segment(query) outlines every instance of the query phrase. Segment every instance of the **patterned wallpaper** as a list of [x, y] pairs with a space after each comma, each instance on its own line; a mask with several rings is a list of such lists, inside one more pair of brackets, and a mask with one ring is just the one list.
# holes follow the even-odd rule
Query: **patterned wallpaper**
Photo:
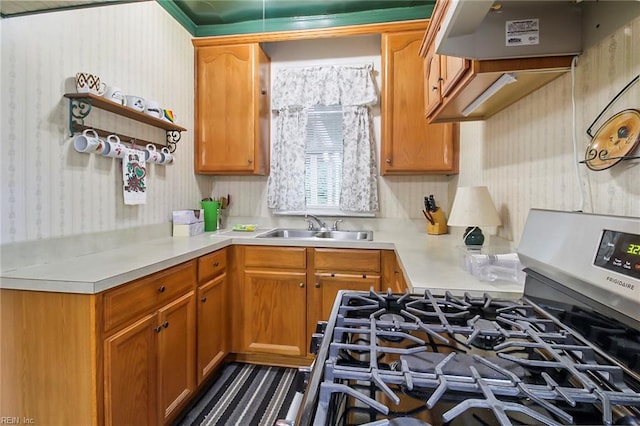
[[[172, 209], [196, 208], [202, 196], [232, 194], [228, 216], [270, 218], [266, 203], [266, 177], [194, 176], [193, 167], [193, 50], [189, 34], [155, 2], [141, 2], [20, 17], [0, 20], [2, 44], [0, 158], [1, 187], [0, 224], [2, 244], [131, 228], [169, 222]], [[381, 210], [378, 217], [389, 219], [421, 219], [422, 196], [433, 193], [447, 212], [457, 185], [487, 184], [505, 223], [496, 232], [507, 239], [518, 242], [530, 207], [570, 210], [579, 209], [580, 201], [572, 143], [571, 73], [566, 74], [485, 122], [462, 123], [461, 130], [461, 171], [459, 176], [413, 176], [381, 177], [379, 181]], [[150, 166], [147, 205], [125, 206], [122, 200], [121, 179], [117, 160], [75, 153], [68, 132], [68, 105], [62, 93], [72, 90], [70, 77], [79, 71], [95, 72], [105, 81], [120, 87], [128, 93], [151, 98], [177, 111], [178, 123], [188, 129], [176, 149], [176, 164], [168, 167]], [[640, 19], [635, 21], [580, 56], [575, 73], [578, 159], [582, 159], [588, 141], [584, 131], [610, 99], [640, 70]], [[585, 198], [584, 211], [640, 216], [640, 168], [631, 160], [606, 171], [590, 172], [582, 165], [578, 166]], [[376, 38], [328, 41], [297, 47], [299, 53], [325, 60], [336, 56], [346, 63], [354, 63], [352, 48], [380, 63]], [[90, 113], [91, 124], [148, 139], [163, 140], [164, 132], [98, 111]], [[606, 116], [630, 106], [639, 107], [640, 89], [637, 84]], [[271, 47], [276, 67], [288, 48]], [[379, 135], [379, 113], [376, 125]]]
[[[1, 104], [1, 242], [6, 243], [124, 229], [170, 221], [172, 209], [196, 208], [201, 194], [210, 192], [212, 181], [193, 176], [193, 51], [190, 34], [155, 2], [141, 2], [0, 19], [2, 37]], [[187, 128], [177, 146], [174, 166], [148, 166], [146, 205], [124, 206], [120, 161], [105, 157], [76, 153], [68, 129], [68, 101], [62, 94], [75, 91], [74, 76], [79, 70], [94, 73], [105, 82], [119, 87], [126, 93], [157, 101], [177, 113], [177, 123]], [[88, 117], [87, 124], [160, 143], [166, 139], [163, 131], [95, 108]]]
[[[640, 72], [640, 19], [636, 19], [579, 56], [575, 70], [575, 91], [577, 160], [573, 153], [572, 132], [572, 75], [567, 73], [527, 97], [484, 122], [464, 123], [461, 128], [461, 172], [458, 179], [460, 186], [480, 184], [488, 186], [503, 221], [503, 226], [498, 229], [498, 234], [512, 241], [519, 241], [529, 208], [538, 208], [573, 211], [581, 209], [589, 213], [640, 217], [640, 165], [638, 160], [621, 162], [608, 170], [593, 172], [581, 163], [577, 167], [581, 184], [576, 176], [576, 162], [584, 159], [586, 148], [591, 140], [585, 131], [614, 96]], [[640, 109], [640, 82], [623, 95], [594, 126], [594, 133], [611, 115], [628, 108]], [[584, 206], [581, 202], [581, 191], [584, 195]]]

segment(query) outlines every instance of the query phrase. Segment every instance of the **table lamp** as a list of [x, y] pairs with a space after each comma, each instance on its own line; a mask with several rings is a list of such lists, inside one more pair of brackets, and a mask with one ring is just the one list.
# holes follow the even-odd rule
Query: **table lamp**
[[469, 187], [459, 187], [456, 193], [447, 224], [450, 226], [467, 226], [464, 234], [463, 239], [468, 248], [480, 248], [484, 242], [484, 236], [479, 226], [500, 226], [501, 222], [500, 218], [488, 190], [487, 186], [471, 186]]

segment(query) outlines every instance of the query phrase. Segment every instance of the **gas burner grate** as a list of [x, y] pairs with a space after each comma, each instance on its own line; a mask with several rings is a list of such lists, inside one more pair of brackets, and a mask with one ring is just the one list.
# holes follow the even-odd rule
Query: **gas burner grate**
[[[620, 405], [640, 410], [640, 394], [626, 385], [624, 372], [618, 365], [599, 364], [592, 347], [583, 343], [567, 328], [541, 313], [537, 307], [521, 302], [499, 300], [486, 296], [457, 298], [448, 293], [438, 297], [427, 291], [422, 295], [345, 292], [333, 329], [319, 394], [318, 424], [322, 424], [333, 395], [344, 394], [359, 401], [384, 416], [391, 412], [388, 406], [372, 397], [379, 391], [392, 403], [397, 404], [401, 393], [420, 397], [429, 410], [443, 399], [456, 404], [441, 415], [444, 421], [449, 422], [473, 408], [491, 411], [499, 425], [511, 424], [510, 415], [517, 412], [537, 422], [548, 424], [573, 423], [578, 404], [589, 404], [600, 408], [602, 423], [613, 423], [613, 407]], [[494, 355], [482, 356], [472, 353], [477, 349]]]

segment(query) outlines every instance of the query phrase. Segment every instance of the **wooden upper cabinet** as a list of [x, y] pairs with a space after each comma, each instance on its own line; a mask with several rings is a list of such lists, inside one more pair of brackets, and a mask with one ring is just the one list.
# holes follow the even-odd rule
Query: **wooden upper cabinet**
[[[432, 81], [427, 82], [424, 78], [424, 59], [418, 54], [424, 33], [423, 29], [393, 33], [382, 34], [382, 67], [383, 71], [382, 110], [381, 174], [453, 174], [458, 172], [458, 130], [455, 124], [428, 124], [424, 117], [425, 103], [432, 103], [430, 98], [425, 99], [425, 85], [439, 85], [439, 76]], [[438, 57], [432, 57], [427, 66], [439, 69]]]
[[224, 46], [199, 46], [195, 48], [196, 68], [195, 169], [197, 173], [239, 175], [267, 175], [269, 171], [269, 137], [270, 115], [269, 87], [270, 81], [270, 60], [258, 43], [249, 43]]
[[440, 63], [440, 56], [435, 53], [434, 46], [432, 46], [426, 56], [424, 62], [424, 67], [423, 67], [425, 86], [424, 87], [424, 95], [425, 115], [427, 116], [437, 108], [442, 103], [441, 90]]
[[470, 61], [464, 58], [436, 55], [440, 58], [439, 62], [440, 66], [439, 75], [441, 83], [441, 97], [446, 97], [450, 95], [457, 84], [466, 73], [470, 66]]

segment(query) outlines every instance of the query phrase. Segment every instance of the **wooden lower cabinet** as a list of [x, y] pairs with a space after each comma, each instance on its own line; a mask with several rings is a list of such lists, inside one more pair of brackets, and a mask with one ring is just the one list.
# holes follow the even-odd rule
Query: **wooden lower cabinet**
[[146, 425], [167, 424], [176, 416], [186, 401], [195, 390], [195, 297], [192, 291], [109, 337], [105, 339], [104, 352], [105, 396], [105, 424], [116, 426], [126, 424]]
[[370, 291], [369, 290], [379, 291], [381, 286], [381, 250], [346, 249], [316, 248], [308, 250], [313, 250], [314, 284], [309, 290], [308, 301], [307, 332], [309, 336], [314, 332], [317, 322], [328, 320], [337, 295], [340, 290]]
[[317, 322], [328, 317], [339, 289], [346, 289], [367, 291], [372, 288], [378, 292], [381, 285], [381, 265], [380, 250], [338, 249], [260, 246], [237, 247], [239, 263], [243, 266], [239, 272], [241, 285], [242, 303], [239, 309], [243, 314], [236, 316], [242, 324], [240, 352], [247, 354], [267, 354], [306, 358], [311, 337]]
[[228, 338], [227, 289], [227, 274], [222, 274], [198, 288], [197, 299], [197, 384], [200, 385], [222, 362], [229, 351]]
[[157, 424], [158, 412], [155, 408], [157, 395], [156, 372], [157, 343], [154, 329], [157, 325], [157, 314], [148, 315], [105, 340], [104, 349], [104, 366], [105, 384], [104, 401], [105, 425], [122, 425], [126, 424], [149, 425]]
[[102, 424], [102, 381], [95, 370], [102, 365], [96, 362], [102, 343], [96, 330], [96, 295], [0, 289], [0, 417], [5, 418], [32, 419], [36, 425], [68, 425], [89, 426]]
[[389, 289], [394, 293], [404, 293], [408, 288], [403, 272], [396, 255], [394, 251], [390, 250], [383, 250], [381, 259], [382, 263], [382, 291], [386, 291]]
[[158, 333], [158, 388], [161, 419], [165, 424], [172, 420], [194, 391], [196, 387], [195, 360], [195, 297], [193, 291], [159, 310], [159, 321], [158, 326], [162, 328]]
[[[172, 423], [231, 350], [238, 356], [253, 356], [261, 362], [282, 365], [308, 365], [311, 359], [308, 350], [311, 334], [318, 320], [327, 318], [337, 292], [342, 289], [365, 290], [381, 288], [381, 250], [329, 249], [298, 247], [237, 246], [211, 253], [95, 295], [8, 290], [0, 289], [0, 368], [0, 409], [4, 415], [32, 418], [38, 423], [91, 426], [112, 425], [164, 425]], [[226, 249], [230, 253], [228, 269]]]
[[196, 357], [197, 367], [197, 385], [200, 386], [215, 370], [222, 362], [229, 352], [229, 334], [230, 321], [228, 308], [229, 304], [227, 264], [228, 252], [225, 248], [198, 258], [198, 286], [196, 298], [197, 312], [197, 353]]
[[328, 320], [337, 295], [340, 290], [345, 290], [368, 291], [372, 288], [376, 291], [380, 291], [380, 284], [381, 280], [379, 275], [371, 275], [335, 272], [323, 272], [315, 274], [315, 282], [314, 286], [318, 293], [313, 298], [313, 302], [320, 313], [319, 317], [311, 319], [313, 327], [319, 320]]
[[305, 356], [306, 352], [307, 340], [305, 335], [306, 315], [306, 271], [299, 271], [246, 270], [244, 279], [245, 323], [248, 332], [245, 336], [245, 347], [248, 352], [263, 352], [282, 355]]

